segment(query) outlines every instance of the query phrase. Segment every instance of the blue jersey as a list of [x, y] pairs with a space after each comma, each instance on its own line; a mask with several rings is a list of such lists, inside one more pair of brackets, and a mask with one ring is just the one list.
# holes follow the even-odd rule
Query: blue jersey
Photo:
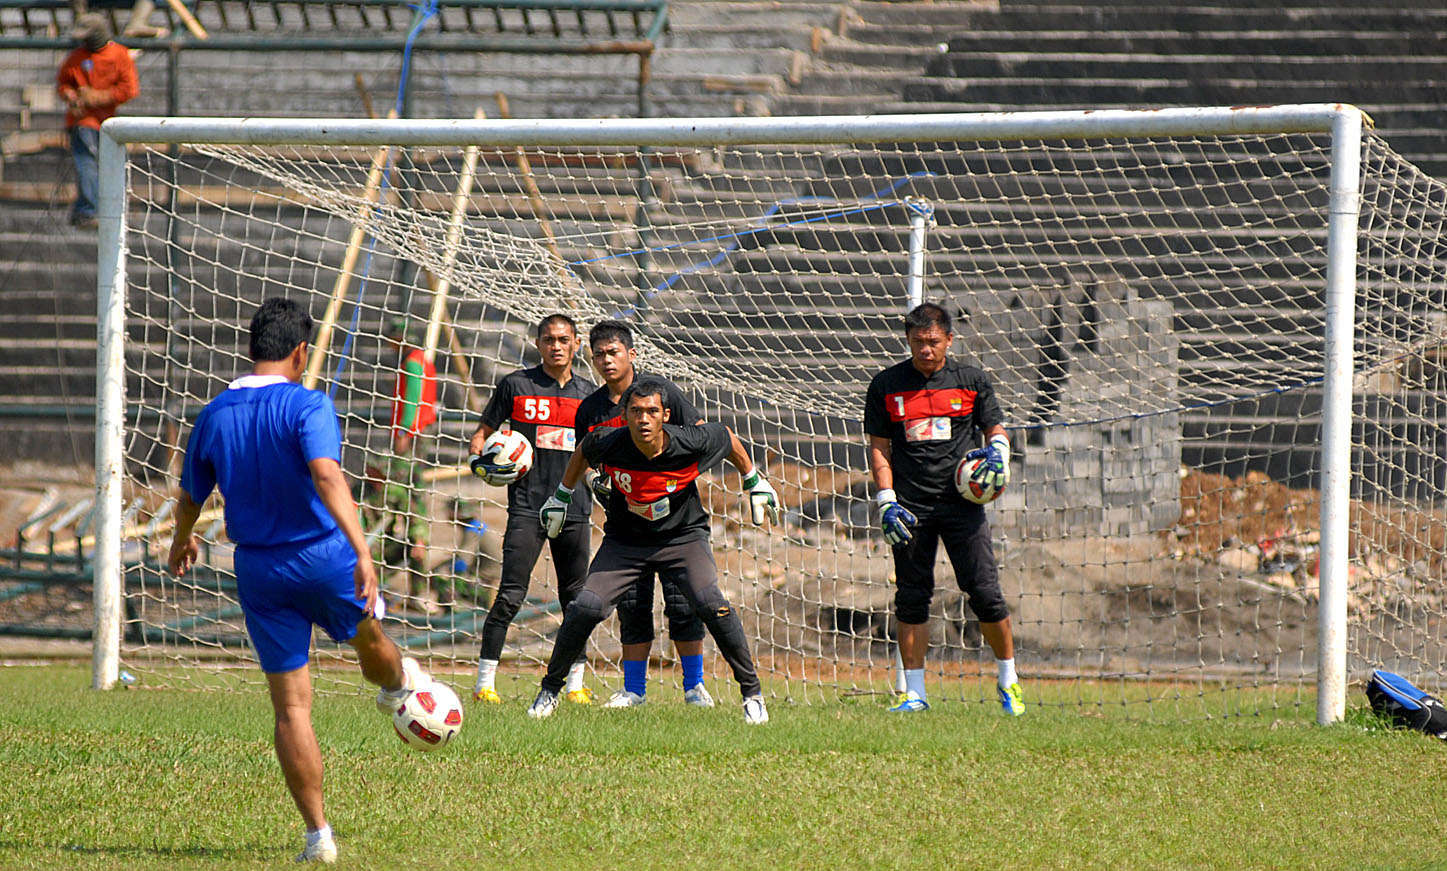
[[204, 407], [189, 438], [180, 485], [198, 505], [218, 486], [224, 496], [227, 535], [238, 546], [257, 547], [303, 544], [337, 532], [338, 527], [315, 490], [307, 462], [322, 457], [340, 461], [340, 428], [333, 402], [323, 393], [272, 377], [246, 376]]

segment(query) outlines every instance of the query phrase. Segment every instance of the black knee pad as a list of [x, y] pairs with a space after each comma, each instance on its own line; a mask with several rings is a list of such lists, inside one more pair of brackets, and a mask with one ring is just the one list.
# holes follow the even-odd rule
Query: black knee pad
[[628, 644], [651, 643], [655, 638], [655, 633], [652, 610], [641, 611], [636, 608], [625, 608], [621, 602], [618, 608], [620, 643]]
[[576, 614], [578, 618], [590, 620], [595, 624], [608, 616], [610, 609], [598, 594], [590, 590], [585, 589], [577, 595], [567, 607], [565, 616]]
[[705, 626], [693, 609], [686, 596], [674, 585], [668, 583], [664, 588], [664, 613], [668, 623], [669, 638], [675, 642], [688, 642], [701, 641], [705, 635]]

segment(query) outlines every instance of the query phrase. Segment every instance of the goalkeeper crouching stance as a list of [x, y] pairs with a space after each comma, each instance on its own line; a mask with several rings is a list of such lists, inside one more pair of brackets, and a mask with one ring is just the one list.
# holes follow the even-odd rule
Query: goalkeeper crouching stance
[[573, 456], [557, 490], [539, 514], [549, 537], [561, 531], [573, 491], [588, 465], [599, 468], [614, 484], [607, 503], [603, 540], [591, 564], [585, 585], [566, 609], [541, 688], [527, 713], [534, 718], [546, 718], [556, 710], [570, 664], [577, 659], [593, 630], [640, 578], [655, 574], [677, 586], [714, 639], [741, 687], [745, 723], [767, 723], [768, 715], [740, 617], [720, 591], [710, 543], [709, 519], [698, 494], [696, 478], [731, 455], [743, 454], [752, 520], [761, 525], [769, 514], [777, 521], [778, 501], [775, 492], [752, 467], [733, 433], [721, 424], [673, 426], [665, 407], [666, 385], [659, 379], [644, 375], [635, 380], [622, 397], [626, 427], [595, 430], [586, 437]]
[[169, 568], [177, 577], [186, 574], [199, 556], [193, 531], [204, 503], [215, 488], [224, 494], [227, 533], [236, 546], [234, 560], [238, 594], [248, 634], [266, 678], [275, 715], [274, 746], [290, 793], [306, 825], [306, 843], [297, 861], [333, 863], [338, 852], [323, 809], [323, 761], [311, 720], [312, 693], [308, 662], [314, 624], [356, 650], [364, 679], [380, 686], [377, 707], [388, 716], [431, 679], [382, 632], [377, 575], [340, 462], [341, 435], [336, 411], [328, 395], [298, 384], [307, 365], [312, 319], [294, 300], [266, 299], [249, 324], [253, 372], [237, 379], [201, 411], [190, 435], [183, 464]]
[[[934, 567], [938, 546], [942, 541], [963, 592], [997, 661], [999, 698], [1005, 713], [1019, 717], [1025, 709], [1015, 669], [1013, 641], [1007, 605], [1001, 590], [984, 507], [964, 499], [954, 485], [954, 470], [963, 457], [986, 459], [982, 471], [999, 488], [1007, 482], [1010, 447], [992, 383], [986, 372], [948, 357], [953, 336], [950, 316], [941, 306], [924, 302], [905, 315], [904, 326], [911, 357], [884, 370], [872, 379], [865, 399], [864, 422], [884, 537], [893, 549], [897, 583], [895, 608], [907, 689], [890, 710], [906, 714], [928, 710], [923, 664], [929, 641], [928, 614], [934, 588]], [[969, 450], [982, 436], [987, 447]]]

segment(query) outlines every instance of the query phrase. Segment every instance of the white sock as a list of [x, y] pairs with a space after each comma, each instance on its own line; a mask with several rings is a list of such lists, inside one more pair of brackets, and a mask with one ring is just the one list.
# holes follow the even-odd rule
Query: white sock
[[495, 677], [498, 664], [498, 660], [482, 659], [478, 661], [477, 677], [474, 691], [485, 688], [495, 688]]
[[306, 842], [307, 846], [312, 846], [322, 842], [331, 841], [334, 837], [329, 823], [314, 831], [310, 830], [306, 831]]
[[924, 672], [924, 668], [918, 669], [905, 669], [906, 691], [912, 693], [921, 700], [926, 700], [926, 694]]
[[565, 692], [572, 692], [582, 689], [583, 685], [585, 670], [585, 664], [581, 662], [577, 662], [570, 668], [566, 683]]
[[998, 685], [1002, 688], [1006, 688], [1018, 682], [1015, 667], [1015, 661], [1013, 657], [1009, 659], [996, 659], [998, 671]]

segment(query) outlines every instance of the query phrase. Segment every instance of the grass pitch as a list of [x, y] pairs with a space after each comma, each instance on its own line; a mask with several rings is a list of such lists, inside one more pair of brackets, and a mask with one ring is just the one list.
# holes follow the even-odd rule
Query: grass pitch
[[[528, 721], [521, 702], [490, 709], [472, 704], [459, 742], [429, 757], [402, 748], [367, 696], [318, 698], [314, 715], [327, 766], [328, 811], [346, 868], [670, 869], [1055, 868], [1447, 868], [1441, 795], [1447, 748], [1418, 734], [1385, 731], [1359, 712], [1332, 729], [1246, 719], [1163, 726], [1080, 715], [1074, 707], [1035, 706], [1024, 718], [1009, 721], [991, 706], [947, 702], [919, 716], [888, 715], [876, 699], [793, 707], [776, 701], [767, 727], [745, 727], [732, 688], [717, 684], [718, 709], [689, 709], [667, 688], [640, 710], [610, 711], [565, 706], [548, 722]], [[301, 827], [272, 754], [269, 705], [263, 691], [204, 693], [141, 689], [100, 694], [87, 690], [88, 671], [77, 667], [0, 668], [0, 868], [247, 868], [283, 866], [300, 849]]]

